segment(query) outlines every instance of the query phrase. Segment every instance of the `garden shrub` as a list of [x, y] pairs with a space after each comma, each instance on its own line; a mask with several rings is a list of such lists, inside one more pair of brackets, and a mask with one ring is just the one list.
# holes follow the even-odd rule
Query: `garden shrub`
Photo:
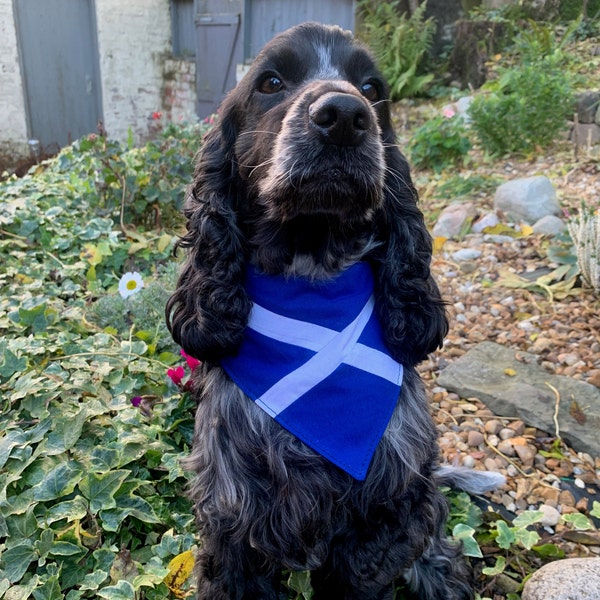
[[568, 117], [573, 109], [573, 95], [570, 83], [564, 72], [550, 57], [543, 60], [504, 70], [498, 80], [487, 85], [487, 92], [476, 96], [469, 109], [472, 125], [483, 148], [493, 155], [502, 155], [508, 153], [531, 153], [538, 147], [546, 146], [553, 142], [561, 131], [566, 128]]
[[374, 2], [370, 0], [358, 1], [357, 9], [363, 20], [364, 26], [360, 35], [374, 53], [380, 69], [390, 86], [390, 93], [392, 101], [423, 94], [435, 76], [423, 73], [422, 68], [428, 51], [431, 47], [436, 26], [432, 19], [424, 19], [426, 2], [422, 3], [410, 17], [400, 13], [398, 9], [399, 0], [388, 2]]
[[417, 168], [430, 168], [437, 172], [441, 171], [449, 167], [463, 163], [471, 146], [467, 133], [463, 118], [459, 116], [440, 116], [433, 118], [417, 129], [412, 136], [409, 148], [412, 163]]

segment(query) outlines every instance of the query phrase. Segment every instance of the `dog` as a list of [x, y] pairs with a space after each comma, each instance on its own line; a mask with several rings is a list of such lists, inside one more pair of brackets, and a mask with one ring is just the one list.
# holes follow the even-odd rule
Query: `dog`
[[281, 570], [310, 570], [315, 600], [393, 599], [395, 581], [404, 582], [410, 599], [463, 600], [474, 596], [460, 547], [445, 538], [447, 504], [438, 487], [445, 484], [479, 494], [502, 483], [501, 475], [438, 464], [437, 433], [415, 365], [441, 345], [448, 328], [444, 304], [430, 270], [432, 243], [419, 208], [407, 161], [398, 149], [390, 118], [388, 88], [368, 50], [339, 27], [306, 22], [278, 35], [264, 47], [243, 79], [222, 103], [217, 126], [206, 135], [184, 207], [188, 230], [178, 242], [188, 254], [165, 312], [173, 339], [190, 355], [202, 361], [194, 382], [197, 406], [193, 447], [185, 466], [195, 473], [191, 489], [202, 544], [196, 570], [200, 600], [276, 600], [283, 592]]

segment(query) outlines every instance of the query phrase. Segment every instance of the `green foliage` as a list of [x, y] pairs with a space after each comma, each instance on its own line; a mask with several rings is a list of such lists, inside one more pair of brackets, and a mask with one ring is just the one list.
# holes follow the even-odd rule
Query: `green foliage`
[[458, 116], [446, 117], [441, 115], [432, 118], [414, 132], [410, 142], [409, 149], [412, 162], [416, 168], [430, 168], [438, 172], [450, 167], [459, 165], [463, 163], [471, 147], [463, 119]]
[[72, 172], [78, 177], [88, 179], [88, 188], [86, 198], [91, 207], [97, 207], [99, 216], [112, 218], [124, 228], [128, 225], [139, 226], [149, 229], [174, 225], [179, 221], [185, 187], [190, 181], [193, 159], [208, 124], [197, 125], [167, 126], [157, 138], [140, 148], [124, 145], [116, 141], [93, 135], [83, 138], [61, 152], [51, 168], [66, 174]]
[[[0, 256], [0, 596], [25, 599], [134, 598], [153, 600], [172, 598], [190, 584], [172, 579], [171, 561], [196, 547], [192, 511], [184, 491], [188, 481], [179, 463], [192, 441], [194, 402], [166, 376], [168, 367], [178, 362], [184, 365], [164, 327], [165, 286], [173, 286], [172, 233], [120, 228], [115, 222], [122, 208], [113, 201], [123, 193], [116, 184], [135, 174], [139, 180], [157, 181], [163, 172], [167, 188], [152, 200], [165, 215], [182, 192], [183, 180], [191, 178], [191, 168], [178, 178], [169, 176], [171, 166], [187, 164], [197, 141], [197, 131], [181, 128], [172, 130], [155, 144], [165, 149], [164, 166], [156, 154], [145, 163], [146, 150], [124, 149], [110, 141], [89, 138], [64, 149], [57, 158], [32, 170], [26, 177], [0, 183]], [[134, 268], [143, 274], [147, 286], [125, 300], [117, 292], [117, 283], [123, 271]], [[103, 170], [109, 162], [115, 178], [109, 182]], [[126, 208], [125, 217], [135, 222], [136, 209]]]
[[[560, 2], [560, 6], [559, 10], [560, 18], [563, 22], [569, 22], [575, 20], [582, 15], [583, 6], [584, 0], [569, 0]], [[597, 19], [600, 15], [600, 0], [587, 0], [587, 14], [590, 19]]]
[[566, 127], [566, 120], [573, 106], [573, 95], [568, 79], [562, 69], [549, 57], [540, 61], [504, 70], [498, 80], [487, 85], [487, 94], [479, 94], [471, 104], [469, 111], [473, 128], [484, 149], [493, 155], [501, 155], [509, 153], [531, 153], [538, 147], [548, 146], [555, 140], [561, 130]]
[[537, 64], [541, 60], [550, 58], [555, 62], [563, 62], [566, 57], [566, 48], [572, 40], [581, 23], [581, 19], [577, 19], [558, 35], [556, 27], [550, 24], [537, 22], [533, 20], [528, 20], [526, 27], [521, 27], [514, 43], [513, 53], [518, 57], [520, 61], [529, 64]]
[[[564, 558], [564, 551], [558, 546], [550, 542], [540, 544], [541, 537], [538, 532], [543, 516], [543, 511], [530, 510], [521, 513], [510, 522], [500, 515], [489, 511], [484, 513], [467, 493], [447, 492], [450, 509], [447, 531], [452, 533], [454, 538], [463, 544], [463, 555], [483, 559], [487, 566], [483, 567], [482, 574], [492, 578], [502, 574], [514, 579], [516, 586], [522, 582], [522, 574], [539, 568], [540, 561], [544, 562]], [[559, 521], [573, 531], [583, 531], [594, 529], [594, 525], [588, 517], [580, 513], [564, 514]], [[595, 501], [589, 515], [598, 518], [600, 514], [600, 503]], [[484, 556], [481, 551], [483, 547], [494, 550], [490, 555]], [[515, 594], [514, 598], [520, 597]]]
[[501, 180], [495, 177], [484, 175], [474, 171], [472, 172], [451, 174], [444, 182], [437, 186], [434, 193], [436, 197], [443, 198], [449, 198], [472, 197], [481, 194], [491, 193], [500, 185]]
[[390, 94], [393, 101], [408, 97], [413, 97], [424, 93], [433, 79], [433, 74], [425, 74], [422, 69], [427, 53], [431, 46], [436, 25], [432, 19], [424, 19], [426, 2], [422, 3], [410, 17], [400, 13], [398, 9], [399, 1], [385, 2], [373, 2], [373, 0], [359, 0], [357, 10], [363, 21], [364, 27], [361, 36], [374, 53], [380, 69], [390, 86]]

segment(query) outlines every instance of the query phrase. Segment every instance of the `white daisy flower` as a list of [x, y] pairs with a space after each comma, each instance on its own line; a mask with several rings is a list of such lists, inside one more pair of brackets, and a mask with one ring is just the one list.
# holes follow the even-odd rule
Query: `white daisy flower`
[[118, 287], [118, 291], [123, 298], [127, 298], [132, 295], [140, 291], [145, 286], [141, 275], [137, 272], [127, 272], [120, 279]]

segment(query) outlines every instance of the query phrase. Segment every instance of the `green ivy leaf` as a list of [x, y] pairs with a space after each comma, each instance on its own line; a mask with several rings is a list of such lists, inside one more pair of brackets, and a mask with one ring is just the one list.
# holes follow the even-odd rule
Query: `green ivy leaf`
[[506, 560], [504, 556], [498, 556], [496, 559], [496, 564], [492, 567], [486, 567], [481, 570], [486, 575], [492, 577], [500, 574], [504, 572], [506, 565]]
[[596, 501], [594, 501], [592, 510], [590, 510], [590, 515], [596, 518], [600, 519], [600, 502]]
[[49, 553], [51, 548], [54, 541], [55, 533], [50, 529], [46, 529], [42, 531], [39, 540], [35, 542], [34, 546], [40, 558], [41, 559], [45, 559]]
[[133, 586], [129, 581], [121, 580], [115, 585], [109, 586], [101, 589], [96, 592], [96, 595], [107, 600], [135, 600], [135, 590]]
[[287, 584], [290, 589], [300, 594], [305, 598], [309, 598], [312, 591], [312, 588], [310, 580], [310, 571], [298, 571], [300, 572], [292, 571], [289, 577]]
[[26, 443], [27, 437], [21, 430], [12, 430], [7, 432], [0, 441], [0, 468], [4, 467], [13, 449]]
[[88, 503], [82, 496], [78, 495], [71, 500], [64, 501], [50, 507], [45, 516], [45, 522], [49, 524], [65, 519], [68, 523], [77, 520], [82, 519], [86, 516], [88, 508]]
[[10, 596], [4, 595], [4, 600], [31, 600], [33, 590], [38, 587], [39, 581], [39, 577], [35, 574], [26, 584], [20, 585], [15, 585], [10, 587]]
[[475, 529], [463, 523], [458, 523], [453, 529], [452, 534], [455, 539], [461, 542], [463, 547], [462, 549], [463, 555], [482, 558], [482, 554], [478, 544], [474, 537]]
[[516, 540], [522, 544], [528, 551], [541, 539], [539, 535], [536, 531], [532, 531], [521, 529], [514, 530]]
[[7, 525], [9, 532], [9, 537], [13, 540], [18, 540], [22, 539], [27, 540], [36, 536], [38, 529], [38, 523], [34, 511], [34, 506], [31, 504], [23, 514], [16, 514], [7, 520]]
[[114, 497], [119, 488], [131, 472], [127, 470], [118, 470], [99, 475], [91, 473], [79, 482], [79, 488], [85, 498], [89, 499], [91, 512], [95, 514], [102, 510], [107, 510], [116, 507], [117, 503]]
[[131, 495], [121, 496], [116, 498], [117, 508], [110, 510], [102, 510], [100, 513], [103, 523], [104, 528], [109, 531], [117, 531], [120, 524], [127, 517], [132, 516], [146, 523], [159, 523], [161, 522], [155, 513], [151, 505], [145, 500], [137, 496]]
[[505, 521], [500, 520], [496, 522], [498, 534], [496, 538], [496, 541], [499, 547], [503, 549], [509, 549], [512, 544], [516, 542], [515, 536], [513, 532], [506, 523]]
[[44, 478], [34, 489], [34, 499], [40, 501], [47, 501], [52, 500], [69, 495], [80, 481], [82, 476], [82, 469], [80, 464], [73, 461], [69, 461], [61, 464], [51, 470]]
[[539, 522], [542, 520], [544, 513], [541, 511], [525, 511], [522, 513], [513, 520], [513, 526], [519, 528], [526, 528], [526, 527]]
[[21, 580], [23, 576], [32, 562], [37, 559], [37, 554], [31, 541], [27, 540], [2, 552], [2, 560], [4, 564], [4, 574], [12, 584]]
[[588, 530], [593, 528], [593, 525], [587, 517], [581, 513], [572, 513], [566, 514], [561, 517], [562, 521], [570, 524], [577, 530], [583, 531]]
[[531, 549], [543, 558], [565, 558], [565, 552], [557, 546], [550, 543], [534, 546]]
[[17, 357], [14, 353], [7, 349], [4, 344], [0, 344], [0, 355], [3, 359], [0, 363], [0, 378], [6, 380], [13, 376], [16, 373], [24, 371], [26, 369], [27, 363], [25, 359]]
[[87, 411], [83, 409], [76, 414], [66, 417], [61, 417], [54, 420], [54, 426], [53, 431], [47, 436], [46, 454], [51, 455], [56, 454], [60, 454], [72, 448], [79, 439], [81, 435], [82, 429], [87, 417]]
[[97, 590], [100, 585], [108, 578], [108, 572], [98, 570], [93, 572], [86, 575], [82, 581], [79, 588], [83, 591], [88, 590]]
[[42, 586], [33, 591], [33, 597], [37, 600], [63, 600], [64, 596], [61, 591], [57, 576], [53, 576], [46, 581]]
[[76, 545], [69, 542], [62, 541], [58, 541], [53, 543], [50, 549], [50, 554], [54, 556], [72, 556], [86, 552], [86, 550]]

